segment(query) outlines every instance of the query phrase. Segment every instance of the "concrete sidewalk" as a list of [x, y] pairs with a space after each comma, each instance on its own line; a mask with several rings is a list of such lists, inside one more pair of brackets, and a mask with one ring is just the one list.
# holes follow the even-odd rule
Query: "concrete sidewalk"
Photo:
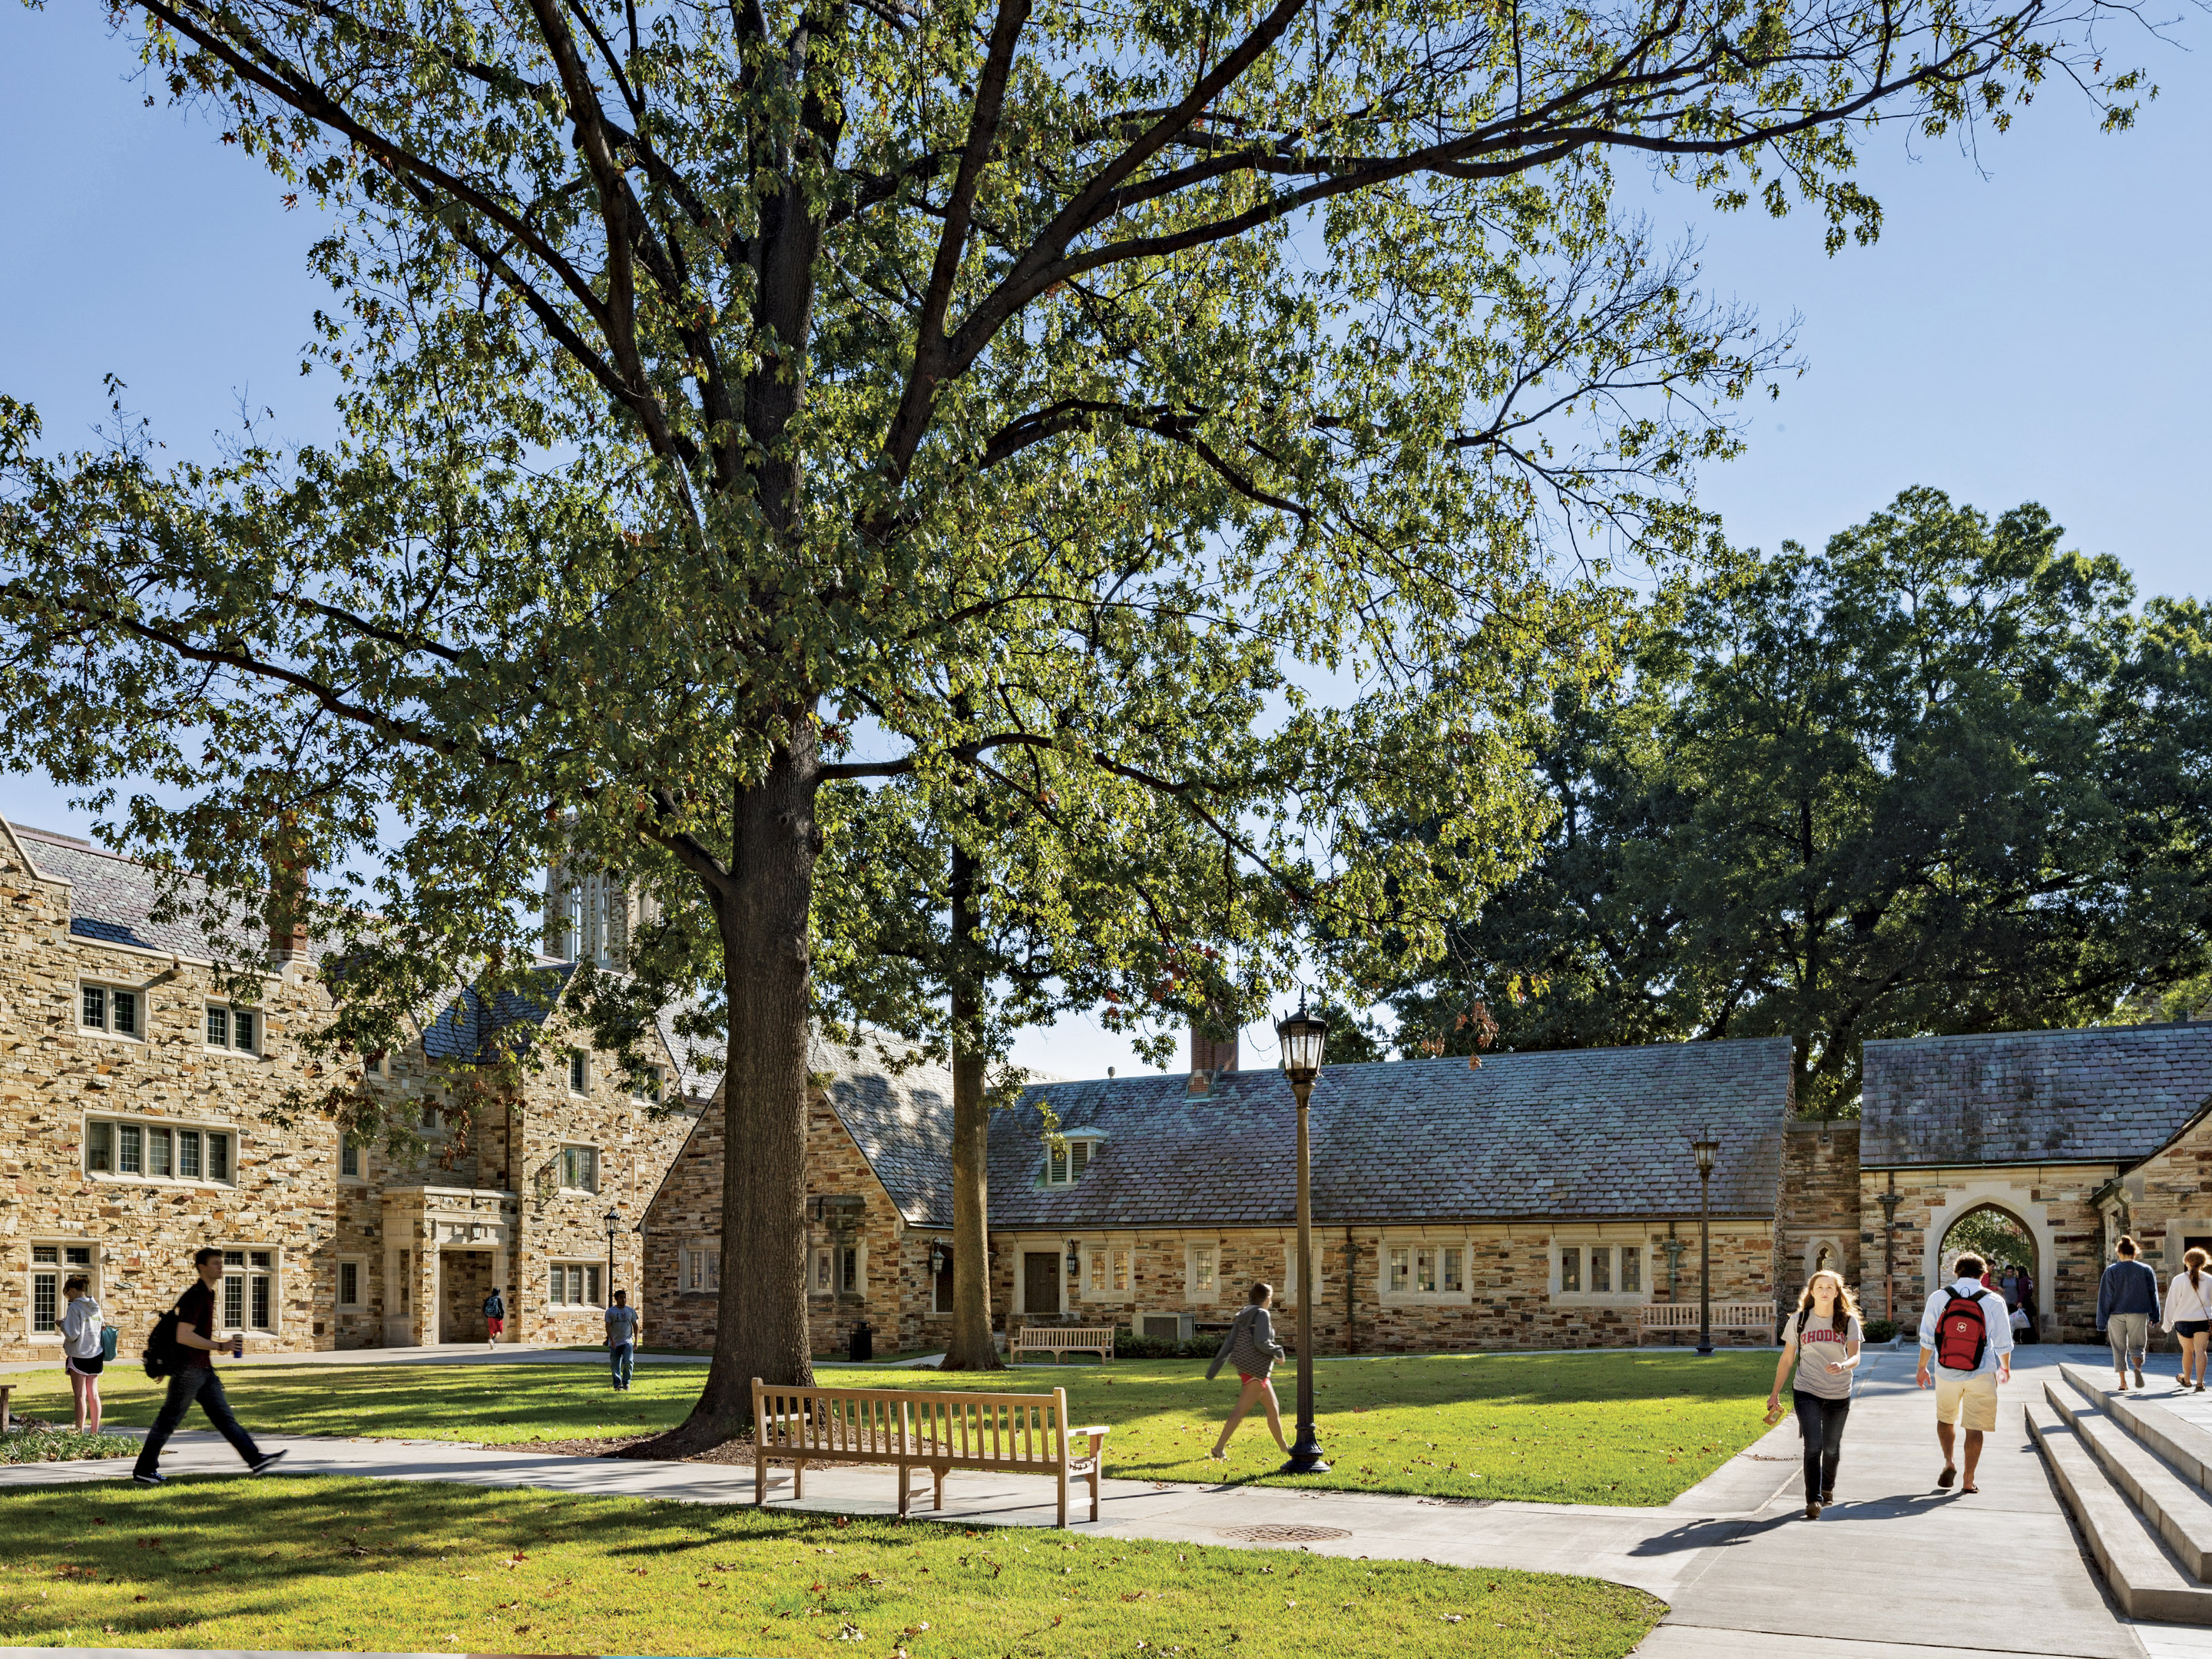
[[[606, 1364], [605, 1350], [595, 1347], [554, 1346], [503, 1343], [492, 1349], [480, 1342], [398, 1348], [370, 1348], [261, 1354], [250, 1352], [240, 1359], [221, 1356], [221, 1367], [315, 1365], [422, 1365], [544, 1364]], [[707, 1365], [707, 1355], [641, 1353], [635, 1356], [636, 1364]], [[0, 1364], [0, 1376], [38, 1371], [62, 1372], [59, 1357], [51, 1360]], [[118, 1366], [135, 1366], [137, 1359], [126, 1357], [112, 1363]]]
[[[2139, 1624], [2122, 1618], [2107, 1601], [2026, 1432], [2021, 1404], [2062, 1358], [2094, 1361], [2102, 1351], [2026, 1348], [1983, 1459], [1977, 1496], [1938, 1492], [1931, 1399], [1912, 1387], [1913, 1352], [1875, 1352], [1849, 1426], [1836, 1505], [1814, 1523], [1802, 1520], [1796, 1430], [1789, 1420], [1665, 1509], [1630, 1509], [1107, 1480], [1099, 1523], [1079, 1528], [1110, 1535], [1219, 1543], [1247, 1527], [1291, 1525], [1340, 1533], [1302, 1545], [1319, 1553], [1591, 1575], [1642, 1588], [1670, 1604], [1667, 1620], [1638, 1651], [1647, 1659], [1960, 1659], [2000, 1654], [2046, 1659], [2212, 1659], [2212, 1630]], [[286, 1473], [369, 1476], [717, 1504], [750, 1502], [750, 1468], [558, 1456], [441, 1442], [263, 1437], [289, 1451]], [[947, 1511], [918, 1517], [988, 1525], [1050, 1526], [1053, 1489], [1037, 1478], [956, 1474], [947, 1480]], [[860, 1515], [895, 1512], [894, 1477], [887, 1468], [810, 1471], [805, 1510]], [[125, 1475], [127, 1463], [107, 1462], [0, 1468], [0, 1488], [56, 1486]], [[237, 1460], [214, 1435], [179, 1435], [164, 1468], [177, 1476], [236, 1472]], [[790, 1509], [788, 1474], [775, 1474], [770, 1500]]]

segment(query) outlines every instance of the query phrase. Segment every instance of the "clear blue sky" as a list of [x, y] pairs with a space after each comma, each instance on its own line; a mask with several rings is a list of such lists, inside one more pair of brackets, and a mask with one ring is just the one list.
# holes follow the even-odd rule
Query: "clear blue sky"
[[[2056, 87], [1971, 159], [1947, 143], [1913, 155], [1895, 131], [1868, 141], [1863, 178], [1886, 210], [1881, 241], [1827, 258], [1814, 216], [1713, 216], [1686, 193], [1628, 176], [1622, 206], [1706, 238], [1705, 283], [1778, 319], [1799, 312], [1808, 373], [1757, 413], [1747, 456], [1707, 476], [1702, 494], [1738, 544], [1772, 549], [1786, 536], [1815, 543], [1919, 483], [1992, 510], [2039, 499], [2082, 550], [2118, 554], [2147, 592], [2212, 593], [2212, 556], [2200, 495], [2212, 424], [2205, 388], [2212, 384], [2212, 26], [2191, 8], [2169, 44], [2114, 33], [2109, 58], [2146, 63], [2162, 90], [2132, 133], [2101, 137], [2081, 101]], [[308, 210], [284, 211], [277, 183], [198, 120], [142, 105], [131, 51], [82, 0], [56, 0], [43, 13], [0, 3], [0, 153], [13, 158], [0, 193], [0, 388], [40, 406], [52, 442], [75, 444], [105, 415], [100, 375], [115, 373], [175, 453], [204, 453], [246, 398], [293, 439], [329, 435], [324, 380], [297, 373], [312, 311], [331, 297], [306, 275], [303, 252], [319, 228]], [[1079, 1019], [1035, 1035], [1017, 1057], [1039, 1069], [1081, 1077], [1135, 1066], [1126, 1045]], [[0, 813], [64, 830], [85, 822], [43, 778], [0, 778]], [[1272, 1061], [1272, 1032], [1247, 1035], [1247, 1063]]]

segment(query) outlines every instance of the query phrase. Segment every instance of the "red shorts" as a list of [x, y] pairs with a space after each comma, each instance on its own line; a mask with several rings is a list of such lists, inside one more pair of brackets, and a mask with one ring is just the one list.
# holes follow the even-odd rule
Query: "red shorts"
[[495, 1337], [502, 1333], [505, 1321], [501, 1318], [489, 1318], [487, 1322], [489, 1334]]
[[1267, 1376], [1239, 1372], [1240, 1381], [1245, 1383], [1256, 1380], [1264, 1382], [1269, 1380]]

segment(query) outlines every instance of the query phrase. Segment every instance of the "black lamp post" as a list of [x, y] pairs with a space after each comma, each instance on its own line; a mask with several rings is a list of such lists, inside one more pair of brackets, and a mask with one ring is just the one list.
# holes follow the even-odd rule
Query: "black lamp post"
[[620, 1216], [617, 1208], [611, 1207], [602, 1218], [607, 1238], [607, 1279], [603, 1305], [611, 1307], [614, 1289], [616, 1241], [620, 1224]]
[[1691, 1143], [1701, 1182], [1700, 1239], [1700, 1316], [1699, 1340], [1696, 1352], [1702, 1357], [1710, 1357], [1714, 1352], [1711, 1334], [1710, 1262], [1710, 1183], [1717, 1159], [1719, 1143], [1707, 1128], [1700, 1137]]
[[1326, 1020], [1309, 1014], [1302, 999], [1298, 1012], [1277, 1024], [1285, 1071], [1292, 1087], [1297, 1106], [1296, 1174], [1297, 1319], [1297, 1435], [1284, 1474], [1327, 1473], [1328, 1468], [1318, 1443], [1315, 1422], [1313, 1364], [1314, 1360], [1309, 1099], [1321, 1069], [1328, 1027]]

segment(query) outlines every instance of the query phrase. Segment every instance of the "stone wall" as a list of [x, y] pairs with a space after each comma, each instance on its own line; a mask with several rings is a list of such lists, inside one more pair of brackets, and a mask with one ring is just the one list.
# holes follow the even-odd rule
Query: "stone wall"
[[2112, 1164], [2056, 1164], [1861, 1171], [1863, 1302], [1870, 1316], [1881, 1316], [1889, 1304], [1882, 1278], [1882, 1198], [1893, 1183], [1897, 1199], [1893, 1249], [1895, 1316], [1902, 1324], [1915, 1327], [1942, 1265], [1936, 1257], [1943, 1236], [1958, 1218], [1984, 1205], [1998, 1207], [2018, 1221], [2036, 1242], [2039, 1334], [2044, 1340], [2094, 1342], [2096, 1291], [2102, 1268], [2102, 1224], [2093, 1198], [2117, 1170]]
[[1784, 1299], [1793, 1299], [1823, 1257], [1843, 1274], [1844, 1283], [1856, 1289], [1863, 1285], [1862, 1190], [1859, 1152], [1860, 1125], [1855, 1121], [1792, 1121], [1786, 1126], [1776, 1243], [1776, 1277]]
[[[684, 1117], [653, 1121], [605, 1056], [593, 1055], [589, 1093], [573, 1096], [560, 1063], [532, 1073], [514, 1103], [479, 1100], [467, 1071], [427, 1062], [418, 1044], [388, 1058], [388, 1076], [331, 1075], [296, 1044], [295, 1034], [327, 1012], [327, 994], [309, 963], [281, 952], [261, 980], [258, 1053], [216, 1048], [206, 1041], [205, 1007], [225, 998], [210, 964], [70, 933], [70, 888], [39, 877], [12, 833], [0, 828], [0, 1359], [56, 1358], [58, 1337], [34, 1329], [43, 1278], [88, 1269], [126, 1356], [136, 1356], [144, 1331], [191, 1280], [191, 1253], [205, 1243], [238, 1251], [245, 1294], [266, 1269], [268, 1327], [247, 1331], [249, 1352], [295, 1352], [436, 1340], [443, 1308], [458, 1295], [477, 1309], [495, 1274], [508, 1291], [510, 1340], [601, 1340], [599, 1313], [550, 1308], [543, 1273], [555, 1258], [605, 1261], [605, 1210], [618, 1207], [617, 1273], [636, 1271], [635, 1223], [689, 1127]], [[388, 1095], [406, 1121], [434, 1124], [398, 1158], [380, 1145], [356, 1148], [349, 1172], [332, 1121], [313, 1114], [287, 1127], [270, 1116], [288, 1089], [343, 1083]], [[87, 1030], [82, 1018], [86, 983], [127, 991], [136, 998], [136, 1033]], [[88, 1125], [137, 1129], [142, 1170], [88, 1168]], [[602, 1155], [598, 1192], [562, 1191], [556, 1176], [560, 1146], [592, 1144]], [[223, 1177], [181, 1169], [180, 1133], [225, 1135], [231, 1157]], [[166, 1174], [146, 1166], [159, 1131], [172, 1163]], [[342, 1267], [350, 1266], [354, 1300], [341, 1307]], [[454, 1216], [477, 1235], [454, 1249]], [[558, 1027], [546, 1034], [549, 1058], [563, 1053]]]
[[[2159, 1270], [2162, 1281], [2182, 1270], [2184, 1251], [2193, 1243], [2212, 1249], [2212, 1121], [2201, 1118], [2185, 1129], [2172, 1142], [2123, 1176], [2110, 1194], [2111, 1236], [2130, 1231], [2142, 1248], [2142, 1259]], [[2098, 1241], [2100, 1255], [2105, 1254], [2108, 1242], [2101, 1234]]]

